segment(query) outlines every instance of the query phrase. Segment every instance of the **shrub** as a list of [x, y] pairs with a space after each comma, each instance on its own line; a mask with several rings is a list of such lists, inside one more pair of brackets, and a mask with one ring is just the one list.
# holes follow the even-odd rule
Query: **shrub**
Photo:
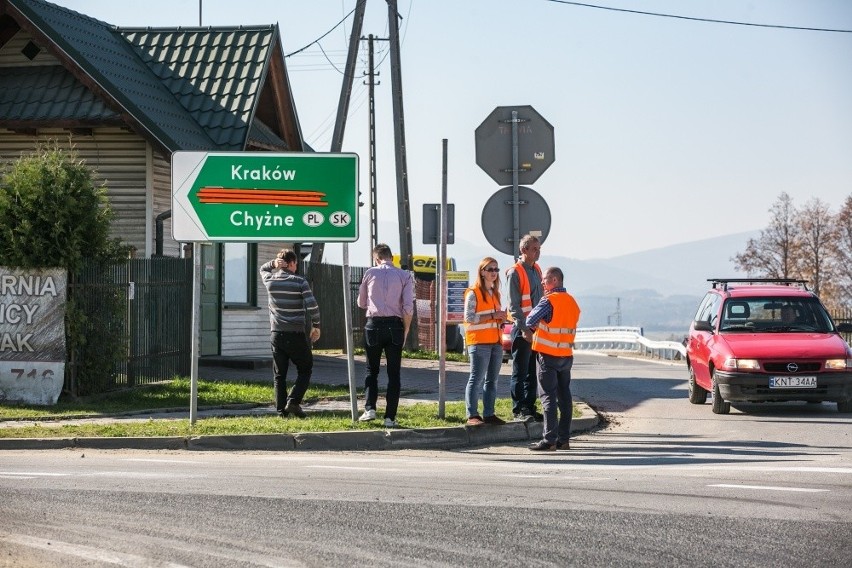
[[[116, 360], [123, 352], [124, 336], [114, 333], [98, 333], [105, 320], [114, 321], [121, 317], [122, 304], [117, 298], [105, 297], [100, 299], [97, 316], [80, 303], [76, 283], [77, 275], [84, 265], [92, 262], [109, 264], [126, 258], [128, 248], [108, 236], [112, 217], [105, 186], [96, 186], [91, 172], [72, 147], [65, 151], [54, 141], [38, 146], [34, 152], [9, 164], [0, 181], [0, 265], [21, 269], [62, 268], [67, 269], [69, 295], [66, 310], [66, 346], [70, 361], [80, 361], [80, 378], [70, 381], [72, 394], [92, 393], [92, 388], [76, 388], [87, 376], [92, 386], [104, 380], [102, 373], [114, 372]], [[97, 341], [86, 341], [96, 335]], [[66, 378], [70, 366], [66, 366]]]

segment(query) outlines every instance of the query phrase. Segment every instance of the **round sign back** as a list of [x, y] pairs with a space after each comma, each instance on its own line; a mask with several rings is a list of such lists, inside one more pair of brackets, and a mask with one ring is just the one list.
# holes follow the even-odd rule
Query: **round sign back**
[[[482, 227], [484, 235], [490, 244], [501, 253], [513, 256], [518, 252], [513, 241], [513, 207], [511, 202], [513, 197], [513, 187], [501, 187], [486, 203], [482, 212]], [[536, 233], [542, 245], [549, 234], [551, 223], [551, 216], [549, 208], [543, 197], [532, 189], [524, 186], [518, 186], [519, 212], [519, 237], [529, 233]]]

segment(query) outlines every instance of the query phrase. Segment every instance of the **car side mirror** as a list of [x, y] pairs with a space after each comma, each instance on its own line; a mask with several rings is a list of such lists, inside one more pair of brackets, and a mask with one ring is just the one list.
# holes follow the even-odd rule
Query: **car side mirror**
[[694, 323], [694, 330], [697, 331], [713, 332], [713, 328], [709, 322], [702, 320], [695, 320]]
[[845, 323], [840, 323], [836, 325], [836, 331], [840, 333], [852, 333], [852, 323], [844, 322]]

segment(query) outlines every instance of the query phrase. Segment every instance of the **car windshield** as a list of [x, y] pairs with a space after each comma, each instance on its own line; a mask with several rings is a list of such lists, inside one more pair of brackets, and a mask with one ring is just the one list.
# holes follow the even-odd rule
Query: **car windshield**
[[723, 305], [720, 331], [725, 332], [769, 333], [778, 332], [814, 332], [825, 333], [832, 332], [834, 328], [830, 318], [823, 306], [815, 298], [783, 297], [756, 297], [754, 298], [728, 298]]

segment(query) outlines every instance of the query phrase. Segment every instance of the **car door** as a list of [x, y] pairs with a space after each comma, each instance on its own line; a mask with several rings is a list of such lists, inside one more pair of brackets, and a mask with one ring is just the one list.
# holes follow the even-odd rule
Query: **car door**
[[710, 387], [710, 374], [709, 365], [712, 348], [715, 338], [715, 331], [718, 321], [719, 310], [721, 303], [721, 297], [717, 294], [709, 293], [700, 306], [694, 321], [701, 321], [710, 324], [714, 331], [700, 331], [695, 329], [695, 322], [691, 326], [687, 349], [692, 367], [698, 384], [709, 391]]

